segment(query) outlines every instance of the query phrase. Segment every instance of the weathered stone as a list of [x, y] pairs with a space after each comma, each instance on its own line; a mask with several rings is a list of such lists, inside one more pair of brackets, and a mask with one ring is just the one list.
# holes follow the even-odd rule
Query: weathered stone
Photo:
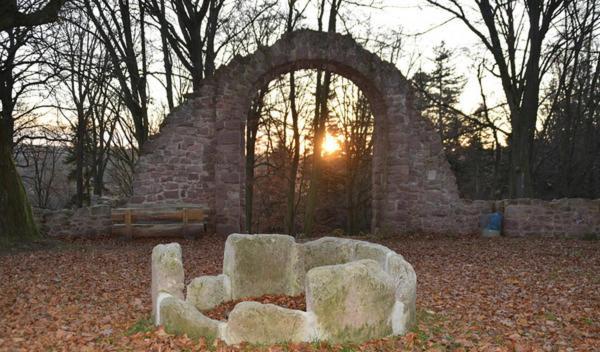
[[304, 243], [303, 246], [305, 269], [308, 273], [310, 269], [321, 266], [347, 263], [353, 260], [355, 251], [356, 241], [341, 238], [329, 237], [324, 237], [317, 240]]
[[266, 294], [289, 294], [297, 291], [296, 286], [297, 280], [292, 264], [292, 259], [295, 255], [294, 237], [282, 235], [247, 235], [233, 234], [228, 237], [225, 246], [223, 269], [224, 274], [230, 278], [232, 299], [237, 299], [245, 297], [254, 297]]
[[306, 274], [305, 261], [305, 247], [300, 244], [294, 243], [294, 247], [291, 254], [291, 273], [290, 284], [288, 292], [288, 295], [295, 296], [300, 294], [304, 292], [305, 286], [305, 278]]
[[151, 314], [155, 315], [157, 306], [157, 297], [160, 292], [168, 293], [177, 298], [183, 299], [184, 279], [184, 271], [182, 261], [182, 254], [180, 245], [177, 243], [171, 243], [169, 244], [160, 244], [154, 247], [152, 253], [152, 264], [151, 262], [152, 278], [151, 288], [153, 309]]
[[182, 335], [184, 334], [193, 339], [197, 339], [200, 337], [218, 337], [219, 327], [222, 323], [216, 320], [211, 319], [205, 316], [192, 305], [178, 298], [172, 296], [168, 296], [164, 298], [161, 297], [159, 309], [159, 324], [164, 326], [166, 332]]
[[326, 339], [333, 342], [358, 342], [390, 335], [394, 332], [391, 319], [395, 302], [395, 288], [392, 278], [382, 270], [376, 261], [368, 259], [344, 264], [313, 268], [307, 274], [306, 282], [307, 286], [307, 311], [315, 314], [319, 328]]
[[372, 259], [378, 262], [383, 270], [385, 269], [387, 258], [387, 256], [393, 254], [391, 250], [386, 247], [382, 245], [371, 243], [363, 241], [356, 241], [355, 251], [354, 256], [354, 260], [367, 259]]
[[192, 304], [199, 310], [209, 310], [217, 306], [222, 303], [231, 299], [231, 291], [229, 279], [226, 275], [219, 275], [217, 276], [203, 276], [193, 279], [187, 287], [187, 294], [186, 301]]
[[[331, 70], [360, 83], [369, 99], [375, 116], [373, 176], [376, 181], [373, 186], [373, 226], [378, 228], [403, 226], [404, 231], [416, 231], [428, 225], [419, 219], [441, 205], [428, 200], [435, 199], [434, 192], [439, 192], [447, 201], [460, 203], [456, 183], [441, 149], [440, 138], [413, 107], [408, 93], [410, 84], [393, 65], [387, 64], [376, 55], [366, 50], [349, 36], [305, 30], [300, 30], [288, 34], [269, 47], [264, 47], [242, 60], [233, 60], [202, 82], [202, 88], [195, 96], [170, 114], [157, 137], [145, 145], [135, 170], [134, 193], [130, 203], [161, 204], [188, 201], [197, 205], [208, 205], [217, 217], [211, 218], [217, 230], [240, 229], [244, 212], [242, 201], [243, 183], [243, 131], [249, 97], [256, 93], [257, 83], [267, 77], [300, 68], [319, 68], [323, 63]], [[187, 181], [191, 163], [198, 166], [192, 173], [210, 175], [207, 188], [197, 183], [191, 184], [189, 192], [175, 192], [166, 188], [175, 187], [160, 179], [170, 172]], [[405, 207], [390, 208], [388, 204], [414, 194], [420, 194], [426, 202], [411, 202]], [[214, 159], [204, 158], [190, 160], [189, 155], [204, 155], [206, 150]], [[449, 216], [445, 222], [460, 222]], [[156, 186], [157, 190], [149, 190], [148, 184]], [[400, 191], [399, 182], [407, 189]], [[193, 135], [195, 139], [183, 138]], [[181, 186], [186, 182], [176, 182]]]
[[297, 310], [286, 309], [272, 304], [263, 304], [256, 302], [242, 302], [237, 304], [230, 314], [228, 319], [225, 337], [225, 341], [229, 344], [237, 344], [244, 341], [257, 344], [271, 344], [285, 342], [294, 342], [311, 341], [315, 339], [315, 334], [312, 329], [314, 325], [308, 313]]
[[[397, 326], [394, 332], [396, 334], [401, 334], [405, 332], [414, 324], [416, 317], [416, 291], [417, 281], [416, 274], [411, 264], [406, 261], [403, 257], [397, 254], [389, 255], [387, 259], [386, 271], [392, 279], [394, 284], [396, 301], [403, 303], [401, 307], [395, 307], [395, 314], [403, 314], [403, 317], [397, 317], [397, 321], [402, 321], [405, 326]], [[401, 308], [401, 312], [396, 310]]]
[[[240, 231], [244, 212], [243, 203], [243, 131], [248, 105], [248, 97], [256, 95], [256, 88], [264, 78], [300, 68], [318, 68], [325, 64], [330, 71], [339, 73], [360, 84], [371, 104], [375, 120], [373, 137], [374, 143], [372, 205], [372, 233], [477, 233], [479, 215], [491, 212], [494, 201], [472, 201], [460, 199], [455, 178], [444, 155], [440, 138], [430, 124], [416, 110], [409, 93], [410, 84], [395, 67], [359, 45], [348, 35], [301, 30], [286, 35], [271, 46], [264, 47], [242, 60], [233, 60], [203, 81], [197, 94], [172, 111], [158, 135], [144, 145], [134, 173], [133, 192], [128, 204], [159, 205], [185, 203], [206, 207], [210, 213], [208, 226], [221, 234]], [[544, 201], [526, 199], [501, 201], [506, 207], [504, 236], [544, 235], [576, 237], [600, 232], [600, 212], [597, 200], [565, 200]], [[61, 233], [60, 226], [55, 227], [43, 226], [50, 233]], [[106, 232], [82, 230], [83, 233], [102, 233]]]

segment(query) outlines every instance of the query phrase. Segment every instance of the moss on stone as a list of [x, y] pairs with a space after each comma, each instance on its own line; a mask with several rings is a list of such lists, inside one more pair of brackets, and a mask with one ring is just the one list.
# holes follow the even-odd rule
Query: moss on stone
[[304, 243], [303, 245], [304, 249], [305, 267], [306, 272], [313, 268], [328, 265], [342, 264], [353, 261], [356, 242], [352, 240], [330, 237], [324, 237], [317, 240]]
[[12, 159], [11, 149], [8, 143], [8, 138], [12, 138], [12, 136], [7, 136], [0, 121], [0, 245], [5, 245], [7, 246], [13, 242], [18, 242], [40, 238], [40, 234], [37, 226], [34, 220], [32, 210], [24, 187], [20, 176], [17, 171], [14, 163]]
[[241, 235], [235, 234], [228, 237], [226, 244], [224, 262], [224, 274], [230, 276], [232, 299], [257, 296], [265, 294], [290, 294], [294, 285], [295, 276], [292, 270], [292, 261], [294, 242], [293, 237], [282, 235]]
[[180, 299], [171, 296], [163, 299], [159, 307], [161, 320], [160, 324], [164, 326], [165, 330], [170, 333], [180, 335], [184, 334], [193, 339], [197, 339], [201, 337], [212, 338], [217, 337], [220, 322], [209, 318], [200, 313], [194, 306]]
[[230, 300], [230, 294], [225, 282], [228, 278], [224, 275], [217, 276], [204, 276], [193, 279], [187, 287], [187, 294], [186, 301], [192, 304], [199, 310], [208, 310], [213, 308], [225, 301]]
[[272, 304], [263, 304], [256, 302], [241, 302], [235, 306], [234, 310], [230, 314], [227, 326], [226, 338], [228, 343], [239, 343], [243, 341], [258, 344], [271, 344], [285, 342], [295, 342], [310, 341], [311, 337], [310, 324], [305, 312], [283, 308]]
[[154, 247], [152, 253], [152, 262], [151, 266], [152, 274], [152, 287], [151, 287], [153, 306], [153, 315], [156, 315], [156, 306], [158, 294], [162, 292], [168, 293], [178, 298], [183, 299], [184, 280], [184, 270], [182, 260], [181, 246], [177, 243], [171, 243], [169, 244], [160, 244]]
[[416, 317], [416, 293], [417, 279], [416, 274], [411, 264], [406, 261], [403, 257], [397, 254], [389, 256], [387, 260], [386, 271], [391, 277], [395, 287], [396, 299], [404, 304], [408, 316], [406, 320], [409, 329], [414, 324]]
[[314, 313], [320, 327], [329, 341], [336, 342], [359, 342], [374, 338], [379, 338], [393, 334], [390, 317], [395, 302], [393, 282], [375, 260], [361, 260], [345, 264], [319, 267], [310, 270], [307, 274], [307, 310]]

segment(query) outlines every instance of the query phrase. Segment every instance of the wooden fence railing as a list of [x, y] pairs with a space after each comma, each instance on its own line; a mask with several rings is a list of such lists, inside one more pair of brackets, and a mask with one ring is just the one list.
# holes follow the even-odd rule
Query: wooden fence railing
[[174, 207], [166, 208], [122, 208], [112, 209], [111, 215], [112, 223], [112, 233], [114, 236], [135, 237], [173, 237], [177, 236], [192, 237], [196, 237], [206, 232], [206, 217], [204, 209], [191, 207]]

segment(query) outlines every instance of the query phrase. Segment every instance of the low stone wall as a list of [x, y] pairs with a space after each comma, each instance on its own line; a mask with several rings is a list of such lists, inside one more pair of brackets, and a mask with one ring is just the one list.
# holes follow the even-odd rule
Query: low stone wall
[[[479, 200], [475, 201], [466, 200], [454, 207], [450, 207], [445, 211], [414, 219], [425, 233], [458, 234], [471, 234], [481, 232], [480, 219], [495, 209], [502, 211], [504, 215], [502, 235], [514, 237], [536, 236], [565, 237], [575, 238], [593, 234], [600, 235], [600, 199], [593, 200], [565, 198], [549, 201], [534, 199], [511, 199], [496, 201]], [[52, 237], [94, 237], [111, 235], [111, 206], [103, 204], [77, 209], [47, 210], [34, 208], [34, 215], [42, 233]], [[390, 235], [402, 233], [402, 229], [386, 228]]]
[[34, 216], [39, 227], [42, 233], [51, 237], [85, 237], [87, 238], [105, 236], [109, 236], [111, 232], [111, 207], [108, 205], [94, 205], [96, 206], [85, 207], [77, 209], [45, 210], [46, 209], [34, 209]]
[[504, 200], [496, 202], [497, 209], [503, 209], [504, 216], [503, 235], [520, 237], [529, 236], [572, 237], [579, 237], [592, 234], [600, 235], [600, 199], [593, 200], [565, 198], [549, 201], [534, 199], [516, 199]]
[[545, 200], [522, 198], [524, 199], [486, 200], [465, 200], [444, 212], [431, 214], [432, 215], [419, 219], [419, 227], [424, 229], [424, 233], [457, 234], [470, 234], [479, 233], [482, 228], [481, 219], [496, 210], [504, 213], [502, 235], [513, 237], [540, 236], [549, 237], [567, 237], [576, 238], [592, 234], [600, 235], [600, 199], [592, 200], [585, 199], [567, 198], [549, 201]]

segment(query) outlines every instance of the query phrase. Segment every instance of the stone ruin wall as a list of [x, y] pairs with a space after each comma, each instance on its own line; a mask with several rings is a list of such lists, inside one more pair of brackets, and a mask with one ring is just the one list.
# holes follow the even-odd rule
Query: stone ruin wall
[[133, 186], [134, 194], [128, 202], [131, 207], [145, 207], [180, 205], [204, 206], [209, 218], [209, 229], [220, 234], [243, 232], [244, 216], [244, 140], [245, 118], [251, 97], [262, 86], [279, 74], [302, 68], [324, 68], [352, 79], [368, 97], [375, 115], [375, 150], [373, 158], [373, 232], [392, 233], [478, 233], [481, 217], [494, 209], [494, 205], [504, 204], [506, 234], [512, 236], [539, 235], [562, 236], [578, 236], [587, 232], [599, 233], [600, 212], [599, 201], [571, 200], [544, 201], [536, 200], [473, 201], [460, 199], [455, 178], [445, 157], [440, 139], [429, 122], [413, 109], [411, 87], [395, 67], [367, 51], [348, 36], [304, 30], [289, 34], [268, 48], [261, 48], [251, 56], [235, 58], [229, 65], [220, 68], [213, 78], [205, 80], [200, 90], [167, 117], [160, 133], [146, 142], [136, 168]]
[[[421, 225], [424, 233], [474, 234], [480, 232], [480, 221], [481, 217], [493, 211], [494, 207], [498, 209], [503, 209], [504, 216], [503, 229], [503, 235], [511, 237], [526, 237], [530, 236], [576, 238], [592, 235], [600, 236], [600, 199], [595, 200], [577, 199], [561, 199], [549, 201], [534, 199], [511, 199], [495, 201], [462, 201], [462, 204], [451, 212], [434, 214], [430, 217], [422, 219]], [[109, 236], [111, 225], [111, 209], [109, 205], [97, 205], [78, 209], [48, 210], [34, 209], [34, 216], [42, 232], [51, 237], [76, 237], [93, 238]], [[399, 234], [406, 231], [390, 228], [391, 234]], [[449, 222], [449, 217], [455, 220]]]
[[77, 209], [70, 209], [50, 210], [34, 208], [34, 217], [42, 234], [50, 237], [71, 238], [91, 238], [106, 237], [110, 235], [111, 231], [111, 209], [110, 205], [96, 205]]

